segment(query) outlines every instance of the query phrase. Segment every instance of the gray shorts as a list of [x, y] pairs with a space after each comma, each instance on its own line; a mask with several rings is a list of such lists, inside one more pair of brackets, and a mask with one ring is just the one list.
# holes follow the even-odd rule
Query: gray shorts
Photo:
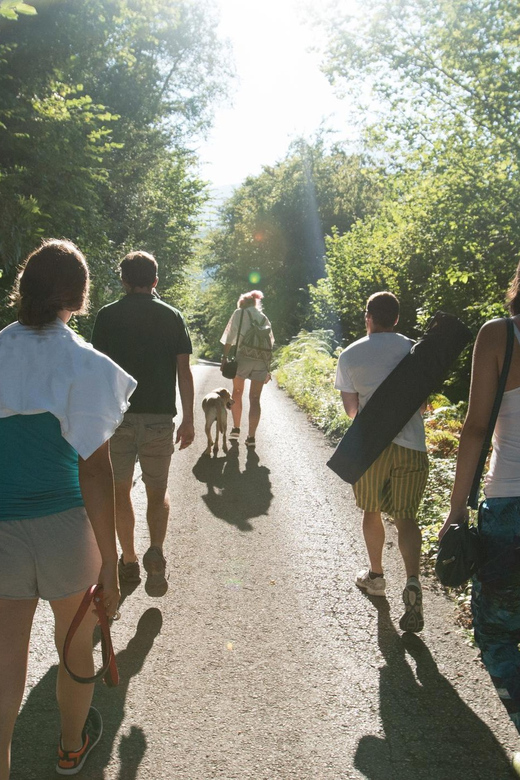
[[143, 482], [152, 487], [166, 487], [168, 482], [169, 467], [174, 449], [174, 424], [171, 414], [126, 413], [121, 424], [116, 430], [110, 441], [110, 451], [115, 482], [125, 482], [132, 479], [135, 463], [138, 458], [141, 466]]
[[17, 600], [40, 598], [50, 601], [67, 597], [83, 591], [98, 581], [101, 565], [101, 557], [92, 528], [84, 507], [77, 507], [55, 514], [35, 518], [0, 521], [0, 598]]
[[268, 374], [268, 369], [264, 361], [250, 358], [246, 358], [238, 356], [237, 365], [237, 375], [244, 379], [256, 380], [259, 381], [264, 382]]

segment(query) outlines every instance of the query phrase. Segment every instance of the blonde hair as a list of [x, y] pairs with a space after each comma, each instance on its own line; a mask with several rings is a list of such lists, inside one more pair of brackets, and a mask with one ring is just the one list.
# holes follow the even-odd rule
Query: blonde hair
[[254, 290], [243, 294], [239, 298], [237, 304], [237, 308], [245, 308], [253, 306], [262, 311], [262, 304], [261, 302], [264, 296], [262, 292], [258, 290]]

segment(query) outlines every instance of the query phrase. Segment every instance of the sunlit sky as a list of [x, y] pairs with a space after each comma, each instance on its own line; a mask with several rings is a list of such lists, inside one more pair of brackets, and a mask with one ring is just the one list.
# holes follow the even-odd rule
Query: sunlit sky
[[[216, 187], [241, 183], [246, 176], [259, 174], [263, 165], [272, 165], [284, 157], [292, 140], [302, 136], [311, 139], [321, 123], [338, 131], [337, 139], [354, 139], [359, 132], [352, 122], [352, 115], [349, 100], [338, 98], [320, 69], [320, 56], [308, 49], [316, 42], [317, 31], [309, 24], [303, 0], [216, 0], [220, 11], [220, 34], [231, 40], [236, 71], [229, 104], [217, 108], [213, 128], [207, 140], [197, 148], [202, 161], [201, 175]], [[342, 5], [349, 9], [355, 0], [342, 0]]]

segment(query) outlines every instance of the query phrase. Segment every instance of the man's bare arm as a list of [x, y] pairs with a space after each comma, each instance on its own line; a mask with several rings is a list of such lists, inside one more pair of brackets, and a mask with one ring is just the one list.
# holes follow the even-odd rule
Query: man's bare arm
[[359, 397], [358, 393], [352, 393], [341, 391], [341, 395], [345, 411], [350, 418], [353, 418], [357, 415], [359, 407]]
[[194, 438], [193, 410], [194, 406], [194, 386], [190, 363], [190, 354], [179, 354], [177, 357], [177, 367], [179, 391], [182, 407], [182, 421], [178, 428], [176, 439], [176, 443], [180, 443], [180, 449], [186, 448], [193, 442]]

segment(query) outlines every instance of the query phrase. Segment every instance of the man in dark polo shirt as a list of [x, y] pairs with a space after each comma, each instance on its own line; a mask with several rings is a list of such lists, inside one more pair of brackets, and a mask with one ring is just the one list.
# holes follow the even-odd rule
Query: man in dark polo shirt
[[126, 295], [121, 299], [102, 308], [97, 315], [92, 336], [93, 346], [107, 355], [136, 379], [138, 384], [122, 423], [111, 439], [110, 447], [115, 483], [117, 533], [122, 551], [118, 569], [121, 583], [140, 582], [140, 568], [134, 545], [135, 517], [131, 499], [131, 493], [135, 461], [139, 459], [147, 495], [147, 518], [151, 545], [143, 557], [143, 565], [147, 573], [146, 590], [151, 595], [162, 595], [167, 591], [166, 564], [163, 552], [169, 514], [168, 473], [174, 446], [174, 418], [176, 414], [176, 387], [177, 379], [182, 407], [182, 421], [177, 429], [176, 441], [182, 449], [190, 445], [194, 438], [193, 415], [194, 388], [190, 364], [191, 342], [184, 319], [179, 311], [163, 302], [155, 293], [158, 266], [154, 256], [139, 251], [128, 254], [120, 264], [121, 279]]

